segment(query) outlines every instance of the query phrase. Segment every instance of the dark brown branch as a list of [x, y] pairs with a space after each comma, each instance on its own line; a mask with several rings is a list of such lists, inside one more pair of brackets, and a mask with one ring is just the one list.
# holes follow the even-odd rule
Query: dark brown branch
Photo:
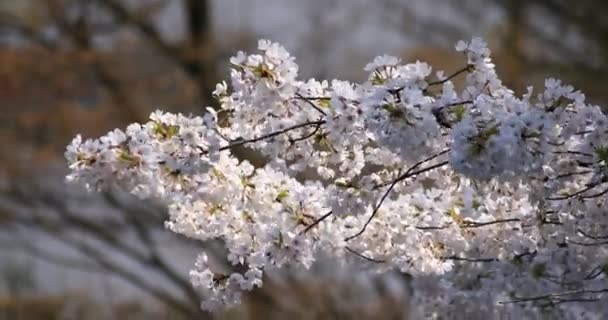
[[307, 103], [316, 110], [323, 115], [326, 116], [326, 113], [320, 108], [314, 104], [311, 100], [313, 100], [313, 98], [308, 98], [303, 96], [299, 93], [296, 93], [296, 95], [297, 99], [305, 101]]
[[[458, 227], [465, 228], [475, 228], [487, 226], [501, 223], [520, 222], [521, 220], [517, 218], [512, 218], [510, 219], [500, 219], [484, 222], [480, 222], [468, 220], [463, 221]], [[442, 226], [416, 226], [415, 228], [419, 230], [441, 230], [446, 229], [450, 227], [450, 224]]]
[[585, 237], [595, 240], [599, 240], [608, 239], [608, 235], [599, 235], [601, 236], [596, 235], [592, 235], [586, 232], [579, 228], [577, 230], [578, 234], [579, 233]]
[[303, 99], [314, 101], [326, 101], [331, 100], [331, 97], [315, 96], [302, 96]]
[[473, 65], [468, 65], [456, 71], [444, 79], [431, 82], [428, 83], [428, 86], [431, 86], [440, 85], [448, 81], [449, 81], [463, 73], [472, 71], [474, 67]]
[[419, 230], [441, 230], [445, 229], [449, 227], [449, 225], [444, 225], [446, 226], [416, 226], [415, 228]]
[[568, 303], [575, 302], [584, 302], [582, 303], [591, 302], [596, 302], [600, 300], [600, 298], [576, 298], [564, 299], [560, 298], [555, 300], [551, 302], [554, 304]]
[[317, 125], [314, 130], [310, 133], [294, 139], [291, 139], [290, 137], [289, 141], [291, 145], [295, 144], [296, 142], [306, 140], [312, 137], [320, 130], [321, 126], [322, 125]]
[[229, 150], [229, 149], [233, 148], [247, 144], [256, 142], [267, 139], [295, 130], [309, 126], [321, 126], [327, 122], [324, 120], [319, 120], [315, 121], [312, 121], [295, 125], [284, 129], [272, 132], [268, 134], [257, 137], [250, 139], [238, 141], [232, 143], [226, 146], [219, 148], [219, 151]]
[[563, 196], [555, 197], [549, 197], [545, 198], [546, 200], [553, 201], [566, 200], [580, 195], [594, 188], [600, 184], [594, 184], [589, 186], [584, 189], [578, 191], [572, 194], [568, 194]]
[[458, 101], [446, 104], [439, 107], [437, 107], [437, 109], [441, 109], [450, 107], [462, 105], [468, 104], [472, 104], [475, 103], [471, 100], [465, 100], [463, 101]]
[[591, 154], [577, 151], [573, 151], [569, 150], [570, 151], [553, 151], [554, 154], [563, 154], [578, 155], [588, 157], [593, 157], [593, 155]]
[[443, 260], [452, 260], [457, 261], [476, 262], [496, 262], [500, 260], [496, 258], [476, 258], [462, 257], [454, 255], [452, 256], [445, 256], [440, 258]]
[[461, 227], [466, 228], [474, 228], [497, 224], [502, 223], [516, 222], [520, 222], [521, 220], [517, 218], [513, 218], [509, 219], [499, 219], [491, 221], [485, 222], [481, 222], [466, 220], [462, 222]]
[[359, 236], [364, 233], [367, 227], [371, 222], [377, 213], [382, 204], [388, 196], [394, 187], [399, 181], [400, 180], [396, 180], [391, 183], [391, 184], [389, 188], [388, 188], [374, 208], [372, 213], [368, 219], [360, 230], [360, 231], [353, 235], [346, 238], [345, 241], [349, 241]]
[[300, 235], [307, 233], [309, 231], [323, 221], [329, 217], [333, 212], [334, 211], [329, 211], [329, 212], [325, 214], [313, 222], [300, 232]]
[[582, 175], [592, 173], [594, 172], [590, 170], [586, 170], [588, 171], [573, 172], [561, 174], [556, 176], [555, 179], [559, 179], [571, 177], [577, 175]]
[[607, 245], [608, 243], [608, 241], [589, 242], [580, 242], [569, 239], [567, 239], [567, 242], [576, 245], [588, 247], [595, 246]]
[[580, 294], [599, 294], [608, 292], [608, 287], [603, 289], [597, 289], [593, 290], [589, 289], [574, 290], [557, 293], [554, 293], [543, 295], [527, 297], [517, 298], [513, 300], [508, 301], [504, 301], [498, 302], [501, 304], [524, 303], [527, 302], [539, 301], [544, 300], [548, 300], [552, 301], [557, 299], [558, 301], [561, 300], [561, 297]]
[[[416, 164], [409, 169], [402, 175], [390, 183], [389, 187], [383, 195], [379, 202], [376, 205], [372, 213], [359, 232], [353, 235], [346, 238], [345, 241], [349, 241], [359, 236], [364, 233], [366, 229], [376, 215], [380, 208], [382, 204], [388, 196], [397, 183], [407, 178], [429, 171], [447, 164], [447, 161], [416, 171], [412, 171], [422, 163], [429, 161], [425, 159]], [[447, 152], [447, 150], [443, 150], [439, 155]], [[439, 156], [436, 155], [432, 157]]]
[[597, 193], [585, 196], [581, 196], [582, 199], [587, 199], [596, 198], [604, 195], [608, 193], [608, 188], [600, 192], [597, 192]]
[[368, 257], [358, 252], [347, 246], [347, 247], [344, 248], [349, 252], [361, 258], [370, 262], [379, 263], [384, 263], [387, 261], [385, 260], [381, 260]]
[[427, 172], [440, 167], [447, 165], [449, 163], [448, 161], [444, 161], [433, 165], [416, 171], [410, 172], [409, 173], [410, 170], [402, 175], [396, 178], [394, 181], [381, 184], [375, 187], [376, 188], [385, 187], [383, 186], [389, 185], [396, 181], [398, 182], [417, 175], [423, 173]]
[[591, 270], [588, 274], [584, 279], [585, 280], [591, 280], [596, 278], [600, 275], [604, 273], [604, 266], [600, 266], [597, 266]]
[[[406, 175], [411, 174], [412, 170], [417, 168], [421, 165], [438, 157], [449, 152], [450, 150], [451, 149], [446, 149], [436, 154], [419, 161], [412, 166], [404, 175]], [[393, 182], [388, 182], [380, 184], [374, 187], [374, 189], [377, 189], [391, 184]], [[402, 180], [406, 178], [401, 179]]]

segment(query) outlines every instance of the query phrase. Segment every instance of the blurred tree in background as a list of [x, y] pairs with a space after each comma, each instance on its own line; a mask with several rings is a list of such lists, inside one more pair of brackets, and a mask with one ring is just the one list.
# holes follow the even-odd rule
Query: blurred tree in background
[[[154, 23], [159, 12], [170, 5], [175, 5], [175, 1], [130, 1], [49, 0], [45, 1], [11, 1], [4, 3], [0, 17], [3, 46], [0, 52], [0, 98], [2, 102], [0, 137], [4, 146], [0, 154], [3, 183], [0, 206], [3, 235], [3, 248], [29, 254], [50, 263], [88, 272], [107, 274], [119, 278], [160, 301], [182, 318], [200, 318], [203, 314], [198, 307], [200, 296], [190, 286], [186, 269], [177, 270], [182, 262], [164, 254], [174, 246], [185, 252], [196, 248], [184, 239], [162, 233], [164, 213], [160, 206], [144, 206], [133, 199], [121, 199], [109, 193], [100, 198], [79, 193], [64, 186], [60, 178], [65, 169], [56, 167], [65, 143], [79, 129], [87, 136], [101, 133], [111, 127], [145, 120], [150, 111], [161, 106], [180, 112], [200, 112], [203, 105], [211, 104], [210, 93], [215, 86], [217, 60], [225, 58], [224, 45], [214, 41], [211, 31], [210, 5], [207, 1], [191, 0], [179, 1], [184, 17], [184, 37], [167, 40]], [[243, 41], [234, 39], [242, 47]]]
[[[481, 34], [491, 42], [501, 77], [522, 93], [528, 84], [542, 85], [543, 78], [557, 75], [587, 93], [591, 101], [608, 103], [608, 92], [603, 87], [608, 75], [608, 21], [602, 17], [608, 6], [605, 1], [521, 0], [435, 0], [419, 1], [397, 0], [265, 1], [229, 0], [0, 0], [0, 190], [0, 251], [22, 253], [55, 266], [112, 276], [161, 303], [168, 313], [156, 312], [157, 318], [200, 318], [205, 316], [198, 308], [199, 294], [190, 287], [187, 272], [197, 251], [196, 245], [162, 229], [165, 212], [156, 205], [148, 205], [110, 193], [98, 196], [84, 194], [62, 185], [65, 169], [61, 160], [64, 146], [78, 131], [88, 138], [132, 122], [143, 122], [156, 107], [173, 112], [201, 114], [203, 106], [215, 104], [210, 95], [217, 81], [228, 74], [227, 58], [238, 50], [249, 50], [257, 37], [269, 37], [286, 44], [308, 73], [303, 77], [340, 77], [352, 80], [363, 77], [362, 66], [376, 54], [389, 53], [402, 56], [406, 60], [422, 60], [448, 72], [462, 67], [450, 47], [459, 39]], [[322, 295], [308, 279], [300, 282], [298, 289], [276, 283], [256, 292], [248, 302], [252, 314], [277, 309], [292, 317], [315, 318], [315, 314], [306, 313], [306, 298], [299, 307], [284, 301], [285, 297]], [[149, 314], [124, 301], [115, 301], [117, 310], [150, 318]], [[5, 289], [6, 297], [0, 297], [0, 313], [13, 307], [17, 295]], [[45, 309], [52, 305], [79, 315], [78, 307], [65, 308], [64, 302], [73, 298], [48, 299]], [[323, 314], [329, 319], [344, 311], [327, 307]], [[10, 276], [24, 284], [34, 281], [25, 277]], [[219, 29], [235, 19], [238, 27]], [[102, 318], [118, 317], [118, 313], [97, 315]], [[350, 309], [351, 317], [365, 313]], [[1, 261], [8, 261], [9, 255], [2, 254]], [[389, 307], [395, 301], [387, 298]]]
[[217, 81], [216, 65], [237, 47], [246, 48], [248, 39], [243, 35], [232, 35], [230, 41], [218, 42], [213, 37], [209, 2], [197, 0], [178, 1], [184, 21], [180, 21], [185, 32], [178, 38], [165, 36], [154, 23], [162, 10], [169, 6], [177, 6], [176, 1], [63, 0], [24, 1], [7, 0], [6, 8], [0, 15], [0, 27], [5, 41], [0, 56], [2, 68], [0, 72], [4, 110], [1, 120], [4, 128], [12, 132], [14, 137], [36, 144], [35, 152], [51, 147], [56, 154], [77, 128], [86, 128], [85, 135], [98, 134], [112, 126], [145, 120], [150, 111], [161, 106], [179, 112], [200, 112], [202, 106], [212, 104], [210, 94]]

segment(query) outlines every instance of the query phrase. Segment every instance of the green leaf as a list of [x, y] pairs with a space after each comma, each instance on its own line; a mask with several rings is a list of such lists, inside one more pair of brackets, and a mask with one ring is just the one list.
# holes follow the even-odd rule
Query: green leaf
[[140, 164], [141, 159], [137, 156], [129, 154], [128, 152], [123, 150], [124, 151], [121, 151], [118, 158], [119, 158], [119, 160], [123, 161], [129, 164], [129, 165], [136, 166]]
[[462, 226], [464, 223], [464, 218], [459, 214], [457, 209], [455, 205], [450, 208], [446, 214], [451, 217], [456, 224], [460, 226]]
[[599, 159], [604, 162], [605, 165], [608, 165], [608, 147], [603, 147], [605, 148], [599, 148], [595, 149], [595, 152]]
[[179, 132], [180, 127], [176, 125], [169, 125], [164, 123], [156, 122], [154, 124], [153, 130], [155, 134], [160, 136], [165, 139], [168, 139], [178, 134]]
[[281, 189], [283, 190], [280, 190], [275, 199], [275, 201], [280, 202], [286, 198], [288, 197], [289, 193], [290, 192], [286, 189]]
[[484, 129], [484, 130], [480, 131], [478, 135], [473, 138], [472, 144], [472, 148], [471, 152], [475, 155], [478, 155], [484, 150], [489, 139], [500, 132], [498, 125], [494, 125]]
[[222, 213], [224, 210], [223, 206], [220, 204], [213, 204], [209, 210], [209, 213], [210, 215], [214, 215], [218, 213]]
[[389, 113], [391, 117], [398, 118], [404, 118], [405, 116], [405, 112], [400, 108], [399, 108], [397, 104], [393, 102], [389, 102], [383, 105], [382, 104], [383, 110], [384, 109]]
[[330, 103], [330, 99], [321, 99], [317, 101], [318, 105], [318, 106], [324, 108], [329, 109], [331, 105]]
[[213, 176], [217, 179], [221, 181], [225, 181], [226, 180], [226, 176], [219, 170], [215, 168], [213, 168], [211, 172]]
[[464, 117], [466, 110], [466, 108], [464, 104], [461, 104], [456, 106], [452, 109], [456, 120], [456, 122], [460, 122]]
[[255, 189], [255, 186], [247, 176], [242, 176], [241, 178], [241, 182], [244, 187], [247, 188]]

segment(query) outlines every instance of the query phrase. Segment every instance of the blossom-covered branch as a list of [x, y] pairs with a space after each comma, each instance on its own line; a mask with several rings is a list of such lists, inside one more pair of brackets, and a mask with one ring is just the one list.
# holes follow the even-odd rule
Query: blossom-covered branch
[[[231, 61], [230, 81], [219, 83], [213, 93], [222, 110], [209, 109], [201, 118], [155, 112], [146, 124], [134, 124], [91, 141], [76, 137], [65, 152], [71, 171], [67, 179], [97, 190], [116, 185], [137, 196], [162, 198], [169, 205], [170, 217], [166, 224], [170, 230], [198, 240], [221, 239], [227, 248], [227, 258], [237, 272], [217, 270], [204, 252], [199, 256], [190, 275], [193, 284], [208, 293], [202, 305], [207, 310], [239, 301], [242, 292], [261, 286], [264, 273], [288, 267], [309, 268], [321, 255], [360, 267], [362, 272], [381, 272], [395, 269], [411, 276], [415, 303], [421, 306], [420, 318], [447, 316], [476, 299], [523, 317], [548, 311], [542, 301], [571, 302], [568, 309], [553, 303], [551, 313], [566, 318], [608, 312], [600, 291], [608, 255], [602, 236], [608, 226], [605, 210], [608, 191], [608, 120], [598, 107], [586, 103], [584, 95], [557, 80], [547, 79], [543, 90], [517, 95], [499, 80], [486, 45], [481, 39], [457, 43], [456, 50], [463, 53], [465, 67], [445, 77], [441, 70], [433, 78], [431, 66], [421, 62], [403, 64], [397, 57], [379, 56], [364, 68], [370, 75], [362, 84], [336, 80], [298, 80], [298, 64], [281, 45], [262, 40], [255, 54], [238, 53]], [[233, 148], [243, 146], [258, 151], [268, 160], [259, 168], [232, 155]], [[451, 80], [462, 75], [465, 87], [458, 91]], [[571, 307], [577, 299], [587, 299], [585, 310]], [[550, 294], [546, 292], [595, 293], [591, 298], [574, 294]], [[526, 303], [497, 303], [518, 296], [532, 297], [509, 300]], [[481, 310], [492, 315], [492, 307]]]

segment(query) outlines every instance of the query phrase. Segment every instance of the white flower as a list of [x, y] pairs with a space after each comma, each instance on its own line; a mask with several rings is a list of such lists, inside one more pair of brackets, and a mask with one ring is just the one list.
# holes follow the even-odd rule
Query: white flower
[[461, 52], [462, 52], [468, 49], [468, 45], [465, 41], [461, 40], [459, 40], [456, 45], [455, 47], [456, 51]]
[[68, 163], [73, 163], [77, 161], [79, 153], [79, 148], [82, 143], [82, 136], [78, 133], [73, 139], [69, 145], [67, 146], [66, 151], [64, 155]]
[[258, 41], [258, 49], [264, 51], [268, 50], [271, 47], [272, 43], [271, 41], [264, 39], [262, 39]]
[[220, 82], [222, 83], [217, 83], [216, 86], [215, 90], [211, 93], [215, 96], [218, 97], [225, 95], [227, 91], [227, 85], [225, 81]]
[[231, 57], [230, 59], [230, 63], [234, 65], [242, 65], [245, 61], [247, 57], [247, 55], [242, 51], [238, 51], [240, 52], [237, 52], [236, 56]]
[[370, 63], [365, 66], [364, 70], [368, 72], [370, 72], [380, 68], [387, 67], [393, 67], [397, 65], [401, 62], [401, 59], [400, 59], [396, 57], [387, 55], [382, 55], [384, 56], [378, 56]]

